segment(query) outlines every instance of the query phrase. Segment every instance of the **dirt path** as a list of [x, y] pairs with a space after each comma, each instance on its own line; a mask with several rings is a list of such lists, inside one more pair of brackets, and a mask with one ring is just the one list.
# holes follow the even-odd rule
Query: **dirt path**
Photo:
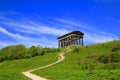
[[21, 73], [24, 75], [29, 78], [33, 80], [48, 80], [46, 79], [31, 73], [32, 72], [36, 70], [43, 69], [49, 67], [58, 63], [64, 60], [65, 59], [64, 54], [69, 52], [70, 51], [69, 46], [65, 51], [60, 53], [59, 55], [58, 53], [58, 60], [57, 61], [42, 67], [30, 70], [23, 72]]

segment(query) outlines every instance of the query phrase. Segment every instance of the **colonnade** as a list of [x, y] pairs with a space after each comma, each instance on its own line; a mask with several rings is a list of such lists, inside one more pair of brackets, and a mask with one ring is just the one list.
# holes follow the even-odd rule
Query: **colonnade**
[[73, 35], [71, 36], [67, 36], [62, 38], [58, 40], [58, 46], [59, 48], [64, 47], [75, 45], [79, 45], [83, 46], [84, 45], [83, 42], [83, 37], [77, 36], [78, 35]]

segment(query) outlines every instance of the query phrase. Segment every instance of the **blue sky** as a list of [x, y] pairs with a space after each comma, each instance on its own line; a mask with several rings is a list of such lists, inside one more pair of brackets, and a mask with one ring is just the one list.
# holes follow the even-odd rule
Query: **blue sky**
[[120, 39], [120, 31], [119, 33], [120, 27], [120, 1], [118, 0], [0, 0], [0, 48], [1, 48], [8, 45], [23, 44], [28, 47], [32, 46], [33, 45], [40, 45], [44, 47], [57, 47], [57, 37], [61, 36], [62, 35], [75, 30], [79, 30], [85, 33], [84, 39], [85, 45], [98, 43], [110, 41], [116, 39]]

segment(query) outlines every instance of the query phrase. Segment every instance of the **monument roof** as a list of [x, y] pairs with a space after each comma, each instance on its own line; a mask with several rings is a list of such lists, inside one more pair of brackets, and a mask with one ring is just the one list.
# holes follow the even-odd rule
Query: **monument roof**
[[84, 35], [84, 33], [80, 31], [73, 31], [71, 32], [66, 34], [59, 37], [58, 38], [58, 39], [62, 38], [71, 34], [83, 35]]

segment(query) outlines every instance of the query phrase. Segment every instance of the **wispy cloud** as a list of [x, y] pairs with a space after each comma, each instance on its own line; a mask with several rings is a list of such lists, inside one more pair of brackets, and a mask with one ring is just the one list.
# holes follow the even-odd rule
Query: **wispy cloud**
[[26, 23], [24, 20], [24, 23], [20, 22], [22, 23], [18, 22], [11, 21], [5, 22], [6, 21], [2, 22], [3, 24], [8, 26], [13, 27], [17, 30], [21, 32], [34, 34], [38, 33], [47, 34], [58, 36], [59, 36], [68, 32], [70, 31], [68, 30], [63, 28], [53, 27], [49, 25], [37, 23], [37, 22], [27, 20]]
[[[94, 30], [94, 26], [90, 26], [89, 24], [86, 24], [86, 23], [82, 23], [73, 19], [73, 20], [72, 19], [59, 19], [59, 18], [53, 18], [53, 20], [55, 20], [61, 23], [65, 24], [63, 25], [65, 27], [69, 29], [69, 27], [66, 26], [70, 26], [72, 30], [75, 29], [75, 30], [93, 31]], [[65, 25], [65, 26], [64, 25]], [[98, 32], [98, 31], [97, 32]]]
[[[0, 33], [5, 34], [2, 36], [7, 36], [5, 37], [10, 36], [12, 38], [17, 40], [17, 43], [21, 43], [27, 45], [27, 46], [34, 45], [40, 45], [50, 47], [57, 47], [57, 37], [66, 33], [70, 31], [69, 30], [62, 28], [55, 27], [51, 27], [51, 26], [40, 22], [40, 23], [37, 22], [28, 18], [22, 16], [20, 20], [17, 21], [10, 17], [6, 16], [5, 17], [5, 13], [4, 16], [1, 17], [0, 15], [0, 24], [1, 22], [2, 26], [0, 26]], [[8, 29], [9, 29], [9, 28], [13, 30], [11, 32], [7, 30], [7, 29], [2, 27], [3, 26], [7, 26]], [[54, 36], [53, 38], [49, 37], [48, 38], [48, 34], [50, 36]], [[17, 14], [16, 12], [15, 15]], [[15, 31], [14, 33], [12, 32]], [[53, 39], [55, 40], [52, 40]]]
[[[28, 36], [24, 36], [16, 34], [9, 32], [5, 29], [1, 27], [0, 28], [0, 33], [6, 34], [4, 35], [4, 36], [8, 37], [6, 35], [7, 35], [13, 38], [14, 39], [16, 39], [12, 41], [8, 41], [9, 39], [6, 41], [0, 41], [0, 47], [3, 46], [3, 47], [9, 45], [19, 44], [23, 44], [29, 47], [33, 45], [41, 45], [45, 47], [45, 46], [48, 47], [57, 47], [57, 43], [54, 43], [54, 41], [55, 40], [49, 39], [48, 38], [44, 36], [40, 37], [33, 37], [35, 38]], [[52, 41], [53, 43], [51, 43]], [[36, 35], [37, 35], [37, 34], [36, 33]]]
[[[27, 17], [19, 13], [13, 12], [13, 11], [9, 13], [9, 15], [8, 14], [8, 11], [6, 14], [6, 12], [4, 13], [0, 12], [0, 19], [0, 33], [2, 33], [1, 35], [8, 37], [6, 36], [8, 36], [15, 40], [15, 42], [9, 41], [10, 42], [4, 41], [3, 42], [1, 37], [0, 39], [1, 39], [0, 45], [1, 47], [6, 45], [17, 44], [23, 44], [27, 46], [36, 45], [40, 45], [50, 47], [57, 47], [57, 37], [67, 33], [74, 30], [79, 30], [85, 33], [84, 40], [85, 40], [85, 44], [97, 43], [102, 42], [109, 41], [114, 39], [118, 39], [120, 38], [116, 35], [102, 31], [100, 31], [96, 29], [93, 28], [93, 26], [87, 26], [87, 24], [83, 24], [79, 22], [73, 21], [75, 20], [70, 20], [54, 18], [49, 21], [49, 19], [47, 24], [41, 21], [41, 22], [34, 20], [37, 18], [33, 19], [29, 18], [31, 17]], [[10, 15], [15, 15], [17, 15], [16, 16], [18, 20], [14, 19], [14, 17], [9, 16]], [[7, 30], [9, 29], [13, 30], [11, 31]]]
[[77, 29], [83, 31], [85, 34], [84, 38], [86, 39], [84, 39], [86, 44], [97, 43], [111, 41], [116, 39], [120, 39], [120, 37], [114, 34], [105, 32], [103, 31], [101, 31], [97, 29], [93, 28], [93, 26], [89, 26], [86, 24], [87, 25], [83, 24], [82, 24], [78, 22], [74, 22], [74, 20], [70, 21], [71, 20], [59, 19], [54, 19], [60, 22], [62, 22], [66, 24], [71, 25], [76, 28], [73, 29]]
[[1, 27], [0, 28], [0, 33], [3, 33], [7, 35], [18, 39], [25, 40], [26, 40], [26, 38], [18, 34], [14, 34], [10, 32], [9, 32], [5, 29]]
[[0, 40], [0, 48], [10, 45], [13, 45], [20, 44], [20, 43], [8, 41]]
[[85, 42], [90, 43], [98, 43], [110, 41], [115, 40], [120, 38], [118, 37], [115, 35], [115, 37], [112, 33], [111, 35], [107, 33], [108, 34], [100, 33], [95, 34], [97, 33], [89, 33], [89, 32], [85, 34]]

